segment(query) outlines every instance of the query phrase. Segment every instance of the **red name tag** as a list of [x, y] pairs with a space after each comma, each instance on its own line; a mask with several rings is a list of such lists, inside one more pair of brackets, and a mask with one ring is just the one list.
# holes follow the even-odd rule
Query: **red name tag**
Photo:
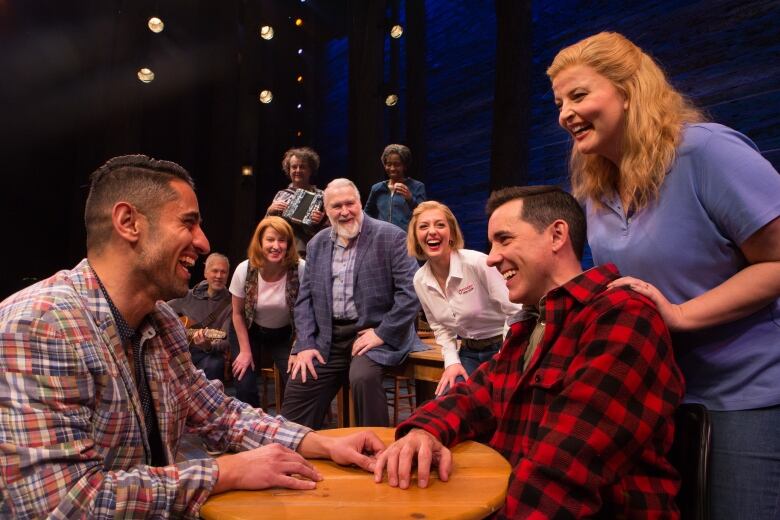
[[464, 287], [458, 289], [458, 293], [461, 295], [474, 291], [474, 286], [472, 282]]

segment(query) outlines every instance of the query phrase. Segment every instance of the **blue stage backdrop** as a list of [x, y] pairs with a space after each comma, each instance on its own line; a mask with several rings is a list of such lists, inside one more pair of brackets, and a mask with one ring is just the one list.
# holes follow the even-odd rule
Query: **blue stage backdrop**
[[[780, 52], [778, 29], [780, 2], [733, 0], [631, 2], [613, 1], [538, 1], [533, 2], [533, 48], [531, 116], [530, 164], [517, 164], [518, 170], [527, 169], [530, 184], [567, 184], [568, 138], [557, 125], [557, 114], [545, 71], [558, 49], [604, 29], [623, 33], [656, 58], [669, 74], [673, 84], [708, 112], [712, 119], [745, 133], [754, 140], [764, 156], [780, 169]], [[488, 195], [495, 67], [496, 29], [494, 1], [426, 0], [426, 88], [425, 125], [427, 154], [414, 159], [424, 166], [421, 178], [426, 182], [429, 198], [447, 203], [458, 217], [469, 248], [484, 250], [486, 246], [486, 221], [483, 208]], [[326, 109], [319, 147], [323, 153], [323, 169], [346, 172], [346, 87], [347, 53], [345, 40], [335, 40], [328, 47], [328, 61], [334, 68], [328, 79]]]

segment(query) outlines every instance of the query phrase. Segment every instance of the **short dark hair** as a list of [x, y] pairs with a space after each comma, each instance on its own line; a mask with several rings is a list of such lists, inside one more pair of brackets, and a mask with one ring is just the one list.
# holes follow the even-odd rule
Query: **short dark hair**
[[194, 189], [194, 182], [187, 170], [173, 162], [154, 159], [141, 154], [120, 156], [110, 159], [90, 175], [90, 188], [85, 207], [84, 217], [87, 239], [87, 251], [94, 251], [106, 244], [111, 235], [112, 226], [111, 219], [111, 210], [116, 202], [123, 201], [132, 204], [153, 221], [156, 217], [158, 211], [162, 205], [176, 198], [177, 194], [170, 184], [174, 180], [181, 180]]
[[531, 225], [540, 233], [556, 220], [560, 219], [566, 221], [569, 227], [569, 238], [574, 252], [578, 260], [582, 259], [586, 237], [586, 222], [584, 212], [575, 198], [570, 194], [557, 186], [547, 185], [539, 186], [517, 186], [504, 188], [491, 193], [486, 205], [486, 210], [488, 217], [499, 207], [513, 200], [522, 199], [523, 203], [520, 218]]
[[412, 155], [410, 150], [407, 146], [400, 144], [390, 144], [385, 147], [381, 156], [381, 161], [383, 165], [387, 162], [388, 158], [391, 154], [397, 154], [399, 157], [401, 162], [405, 168], [409, 168], [412, 162]]

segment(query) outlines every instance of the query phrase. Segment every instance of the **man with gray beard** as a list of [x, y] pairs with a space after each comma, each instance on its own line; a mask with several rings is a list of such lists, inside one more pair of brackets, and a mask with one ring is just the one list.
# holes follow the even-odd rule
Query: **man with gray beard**
[[307, 263], [295, 309], [296, 342], [292, 349], [291, 372], [282, 409], [283, 416], [316, 429], [320, 428], [330, 403], [347, 377], [351, 386], [357, 426], [388, 426], [389, 422], [385, 393], [382, 382], [385, 367], [400, 365], [411, 350], [424, 349], [416, 334], [414, 321], [420, 307], [412, 283], [418, 263], [405, 253], [406, 233], [394, 225], [373, 219], [363, 213], [359, 193], [354, 184], [346, 179], [335, 179], [326, 188], [324, 194], [325, 209], [332, 227], [321, 231], [308, 243]]

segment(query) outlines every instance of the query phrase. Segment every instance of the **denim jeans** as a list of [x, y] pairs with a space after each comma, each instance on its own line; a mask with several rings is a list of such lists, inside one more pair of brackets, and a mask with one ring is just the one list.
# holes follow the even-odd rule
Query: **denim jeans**
[[711, 481], [711, 518], [718, 520], [780, 520], [780, 405], [767, 408], [737, 411], [711, 411], [712, 422]]
[[[464, 348], [459, 349], [459, 355], [460, 361], [464, 369], [470, 375], [484, 362], [489, 361], [498, 351], [502, 343], [499, 342], [481, 351], [476, 351]], [[457, 383], [465, 381], [463, 377], [459, 375], [455, 381]], [[448, 386], [445, 391], [450, 390]]]
[[482, 363], [490, 360], [498, 351], [502, 343], [498, 342], [484, 350], [476, 351], [465, 348], [461, 348], [458, 353], [462, 364], [464, 368], [469, 375], [477, 369]]

